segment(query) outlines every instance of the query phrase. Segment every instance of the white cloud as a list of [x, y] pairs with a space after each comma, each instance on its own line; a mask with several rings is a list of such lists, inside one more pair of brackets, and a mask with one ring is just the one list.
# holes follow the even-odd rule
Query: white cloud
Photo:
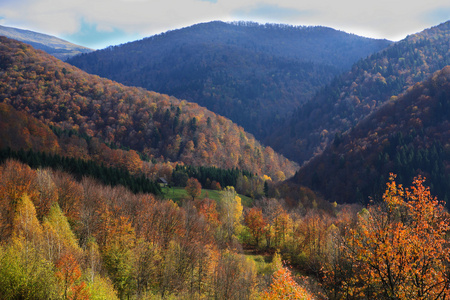
[[450, 6], [447, 0], [422, 1], [362, 0], [277, 0], [127, 0], [1, 0], [0, 5], [0, 20], [4, 25], [29, 29], [60, 36], [69, 36], [82, 29], [82, 21], [93, 25], [98, 31], [111, 32], [120, 31], [134, 36], [138, 35], [142, 37], [210, 20], [222, 20], [227, 21], [240, 19], [267, 22], [285, 23], [297, 25], [322, 25], [362, 35], [398, 40], [410, 34], [445, 21], [450, 18]]

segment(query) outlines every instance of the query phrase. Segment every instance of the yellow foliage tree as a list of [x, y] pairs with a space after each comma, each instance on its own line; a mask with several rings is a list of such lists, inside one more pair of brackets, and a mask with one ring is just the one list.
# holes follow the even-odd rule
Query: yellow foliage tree
[[226, 238], [231, 242], [232, 237], [238, 233], [241, 227], [241, 221], [242, 217], [243, 207], [241, 203], [241, 199], [238, 195], [235, 190], [233, 186], [227, 186], [221, 193], [221, 204], [223, 220], [223, 225], [225, 230]]
[[48, 216], [45, 218], [42, 226], [43, 228], [46, 250], [49, 259], [54, 261], [66, 252], [71, 253], [77, 256], [81, 256], [81, 250], [78, 244], [78, 242], [74, 234], [71, 229], [67, 219], [62, 212], [58, 204], [55, 202], [50, 209]]

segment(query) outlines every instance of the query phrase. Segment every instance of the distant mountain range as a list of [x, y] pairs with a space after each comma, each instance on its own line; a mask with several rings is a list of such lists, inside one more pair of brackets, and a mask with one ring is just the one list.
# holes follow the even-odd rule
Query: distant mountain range
[[300, 27], [272, 24], [263, 25], [249, 22], [227, 23], [217, 21], [200, 24], [154, 36], [138, 41], [108, 48], [72, 58], [68, 62], [88, 72], [120, 82], [127, 85], [138, 86], [197, 103], [232, 120], [260, 139], [264, 138], [272, 132], [294, 108], [311, 98], [320, 88], [328, 83], [337, 75], [350, 68], [353, 63], [391, 45], [390, 41], [365, 38], [324, 27]]
[[31, 45], [36, 49], [40, 49], [64, 61], [65, 60], [73, 56], [83, 53], [88, 53], [95, 50], [81, 46], [73, 44], [69, 42], [50, 35], [35, 32], [27, 30], [18, 29], [12, 27], [0, 26], [0, 36], [5, 36], [9, 38], [24, 42]]

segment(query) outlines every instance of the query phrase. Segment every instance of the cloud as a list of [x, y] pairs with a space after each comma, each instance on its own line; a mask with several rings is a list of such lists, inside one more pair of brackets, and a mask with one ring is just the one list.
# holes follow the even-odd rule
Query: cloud
[[306, 16], [310, 16], [314, 15], [314, 11], [304, 11], [291, 7], [283, 7], [276, 4], [262, 3], [258, 3], [257, 5], [249, 7], [240, 8], [231, 13], [238, 19], [255, 20], [265, 20], [270, 22], [285, 23], [298, 20], [298, 18]]
[[138, 34], [133, 37], [133, 36], [119, 29], [110, 27], [100, 26], [98, 24], [86, 22], [83, 18], [80, 22], [81, 22], [81, 28], [74, 33], [70, 34], [62, 35], [62, 39], [63, 38], [77, 44], [87, 45], [94, 49], [98, 49], [105, 48], [107, 44], [112, 45], [116, 45], [127, 42], [131, 39], [135, 40], [141, 38]]
[[402, 0], [397, 1], [387, 0], [368, 1], [359, 0], [193, 0], [33, 0], [0, 0], [0, 9], [3, 25], [22, 28], [69, 38], [85, 46], [93, 47], [93, 43], [99, 47], [105, 47], [119, 40], [124, 41], [139, 38], [191, 25], [197, 23], [215, 20], [232, 21], [244, 20], [249, 21], [283, 23], [295, 25], [322, 25], [362, 35], [380, 38], [398, 39], [445, 21], [449, 16], [448, 0], [434, 0], [429, 2]]

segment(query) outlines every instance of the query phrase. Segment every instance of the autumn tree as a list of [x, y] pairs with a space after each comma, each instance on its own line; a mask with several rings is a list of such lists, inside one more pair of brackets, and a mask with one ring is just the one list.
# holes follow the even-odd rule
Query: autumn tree
[[192, 196], [192, 199], [195, 200], [195, 198], [200, 196], [201, 194], [201, 185], [197, 179], [192, 177], [188, 179], [185, 189], [188, 194], [188, 195]]
[[285, 266], [281, 266], [272, 276], [272, 282], [268, 290], [263, 293], [262, 299], [267, 300], [274, 300], [283, 299], [287, 300], [302, 299], [306, 300], [313, 299], [312, 295], [311, 295], [295, 281], [292, 275], [290, 270]]
[[254, 239], [255, 239], [256, 244], [257, 248], [261, 239], [264, 235], [265, 231], [267, 230], [266, 225], [267, 227], [267, 221], [263, 216], [261, 208], [253, 207], [247, 212], [245, 216], [244, 221], [247, 226], [249, 229]]
[[[23, 196], [26, 194], [28, 199], [32, 201], [36, 194], [35, 181], [36, 176], [35, 171], [31, 170], [31, 168], [14, 160], [7, 160], [1, 168], [0, 171], [0, 228], [0, 238], [4, 239], [10, 236], [12, 232], [11, 226], [13, 223], [14, 215], [17, 210]], [[33, 209], [35, 212], [35, 208], [33, 204]]]
[[89, 299], [89, 293], [85, 282], [81, 280], [81, 272], [79, 264], [73, 256], [68, 253], [60, 258], [56, 265], [57, 269], [56, 274], [57, 278], [60, 280], [62, 287], [62, 295], [63, 299], [80, 300]]
[[73, 177], [68, 174], [60, 172], [56, 172], [54, 176], [55, 182], [58, 189], [58, 203], [65, 216], [66, 216], [70, 224], [74, 224], [76, 222], [80, 219], [80, 215], [81, 207], [80, 203], [84, 192], [82, 187]]
[[196, 203], [196, 206], [198, 210], [200, 216], [203, 216], [206, 220], [208, 225], [213, 227], [215, 228], [220, 225], [219, 224], [219, 215], [217, 211], [217, 207], [216, 201], [213, 200], [206, 197]]
[[104, 248], [102, 250], [104, 265], [110, 276], [116, 289], [117, 289], [119, 298], [129, 297], [135, 287], [134, 274], [134, 264], [135, 258], [133, 250], [135, 245], [135, 231], [127, 217], [123, 216], [116, 216], [109, 215], [104, 218], [106, 235]]
[[38, 169], [36, 172], [36, 181], [39, 194], [36, 198], [35, 203], [36, 210], [38, 219], [42, 220], [43, 216], [45, 216], [49, 211], [53, 203], [57, 201], [58, 196], [57, 195], [57, 188], [53, 180], [50, 170], [46, 170]]
[[243, 209], [243, 207], [241, 203], [241, 199], [233, 187], [227, 186], [221, 193], [221, 203], [222, 216], [223, 220], [222, 221], [225, 238], [228, 242], [231, 242], [233, 237], [237, 234], [240, 229]]
[[40, 251], [28, 242], [20, 239], [13, 238], [10, 244], [0, 246], [0, 291], [1, 299], [9, 300], [18, 299], [58, 299], [58, 293], [60, 288], [54, 275], [53, 264], [41, 256]]
[[48, 260], [55, 261], [67, 252], [79, 256], [81, 253], [81, 249], [79, 248], [77, 239], [71, 229], [67, 219], [62, 212], [57, 203], [54, 203], [50, 209], [49, 213], [44, 219], [42, 226], [44, 239], [44, 244]]
[[242, 255], [239, 255], [229, 251], [224, 251], [220, 256], [214, 270], [213, 275], [211, 278], [211, 287], [213, 291], [212, 298], [217, 299], [251, 299], [252, 294], [256, 284], [256, 267], [254, 261]]
[[396, 184], [392, 174], [383, 197], [383, 204], [372, 206], [360, 213], [357, 227], [348, 233], [344, 247], [348, 256], [348, 260], [353, 262], [353, 271], [355, 275], [344, 284], [349, 286], [347, 296], [354, 297], [360, 294], [370, 298], [387, 299], [439, 299], [448, 297], [450, 279], [448, 275], [449, 254], [449, 246], [446, 237], [450, 228], [448, 214], [444, 209], [443, 203], [431, 196], [429, 188], [423, 185], [424, 179], [420, 176], [413, 181], [413, 186], [408, 189]]

